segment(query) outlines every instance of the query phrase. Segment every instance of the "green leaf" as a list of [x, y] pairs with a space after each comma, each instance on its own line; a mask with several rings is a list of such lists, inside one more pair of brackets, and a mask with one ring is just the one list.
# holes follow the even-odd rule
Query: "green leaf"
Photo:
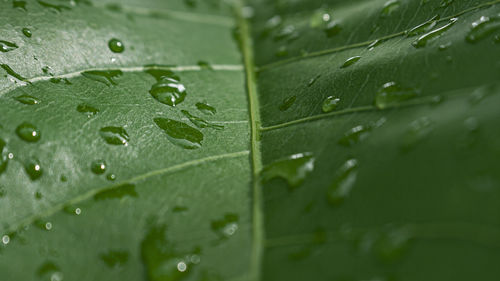
[[362, 0], [351, 1], [317, 0], [249, 0], [245, 3], [213, 0], [146, 0], [102, 1], [14, 0], [0, 3], [0, 66], [0, 280], [15, 280], [367, 280], [496, 280], [500, 274], [497, 264], [500, 257], [500, 175], [497, 163], [500, 155], [498, 57], [500, 30], [500, 1]]

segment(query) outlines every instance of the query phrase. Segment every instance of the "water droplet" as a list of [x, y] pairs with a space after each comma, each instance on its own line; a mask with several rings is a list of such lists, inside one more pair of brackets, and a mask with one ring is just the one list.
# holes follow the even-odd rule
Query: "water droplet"
[[72, 206], [65, 206], [63, 209], [64, 212], [71, 215], [79, 215], [83, 212], [82, 211], [80, 208]]
[[6, 170], [8, 163], [9, 159], [9, 155], [6, 142], [2, 139], [0, 137], [0, 174], [1, 174]]
[[6, 196], [6, 192], [4, 187], [0, 186], [0, 198], [2, 198]]
[[274, 40], [277, 41], [285, 40], [285, 39], [289, 42], [294, 40], [298, 38], [299, 37], [299, 33], [298, 33], [293, 25], [287, 25], [278, 30], [274, 37]]
[[196, 106], [199, 111], [207, 115], [215, 115], [217, 111], [216, 112], [216, 108], [212, 106], [207, 103], [203, 102], [200, 102], [196, 103]]
[[336, 35], [342, 30], [341, 25], [339, 21], [330, 21], [326, 26], [324, 30], [325, 34], [326, 32], [327, 37], [332, 37]]
[[50, 261], [47, 261], [38, 268], [36, 273], [39, 278], [44, 280], [57, 281], [61, 281], [62, 279], [62, 274], [59, 267], [54, 263]]
[[397, 0], [388, 0], [384, 5], [382, 10], [381, 11], [381, 17], [387, 17], [391, 15], [396, 11], [398, 10], [400, 6], [400, 2]]
[[288, 55], [288, 51], [287, 46], [280, 46], [276, 52], [275, 56], [276, 55], [278, 57], [283, 57]]
[[199, 117], [195, 116], [191, 114], [187, 111], [185, 110], [181, 110], [181, 113], [189, 119], [191, 123], [193, 123], [196, 127], [201, 128], [211, 128], [215, 129], [220, 130], [224, 128], [224, 126], [211, 123]]
[[4, 245], [5, 245], [9, 244], [10, 240], [10, 237], [7, 235], [3, 235], [1, 240]]
[[478, 122], [477, 118], [473, 117], [468, 117], [464, 122], [465, 127], [471, 132], [475, 131], [477, 130], [479, 126], [479, 122]]
[[60, 176], [60, 181], [63, 182], [67, 182], [68, 180], [67, 176], [63, 175]]
[[335, 110], [340, 102], [340, 98], [334, 97], [336, 96], [328, 96], [323, 102], [322, 107], [322, 111], [325, 113], [331, 112]]
[[15, 101], [16, 100], [21, 103], [28, 105], [32, 105], [39, 104], [40, 102], [40, 100], [32, 96], [25, 94], [15, 97]]
[[453, 0], [442, 0], [440, 4], [441, 9], [442, 8], [445, 8], [452, 4], [455, 1]]
[[188, 208], [183, 206], [175, 206], [172, 211], [173, 212], [175, 213], [184, 212], [188, 210]]
[[25, 141], [30, 142], [37, 142], [40, 140], [41, 136], [41, 132], [33, 125], [31, 123], [23, 122], [23, 123], [19, 125], [16, 129], [16, 133], [19, 137]]
[[116, 175], [112, 173], [111, 173], [107, 175], [106, 178], [107, 180], [111, 181], [115, 181], [116, 179]]
[[81, 73], [83, 76], [89, 79], [105, 84], [106, 86], [117, 85], [117, 82], [113, 79], [120, 76], [124, 73], [120, 70], [105, 70], [99, 71], [95, 70], [97, 71], [86, 71]]
[[274, 162], [268, 165], [262, 169], [261, 174], [262, 181], [266, 182], [274, 178], [281, 178], [287, 181], [288, 184], [293, 188], [297, 187], [302, 184], [308, 174], [314, 170], [314, 164], [315, 160], [311, 153], [298, 153], [300, 154], [295, 154], [283, 159]]
[[113, 187], [109, 189], [106, 189], [94, 195], [94, 198], [96, 201], [112, 199], [119, 199], [123, 198], [127, 196], [134, 198], [138, 197], [138, 195], [135, 189], [135, 185], [131, 184], [121, 184], [121, 185]]
[[359, 125], [354, 127], [345, 133], [343, 137], [339, 140], [338, 144], [345, 146], [351, 146], [365, 139], [369, 135], [372, 128], [368, 126]]
[[121, 127], [107, 126], [109, 127], [105, 127], [101, 128], [99, 132], [101, 137], [106, 141], [106, 143], [113, 145], [121, 145], [128, 146], [129, 136], [125, 129]]
[[332, 12], [326, 9], [319, 9], [315, 11], [311, 17], [310, 22], [310, 27], [315, 28], [325, 26], [332, 18]]
[[99, 175], [105, 173], [106, 169], [107, 169], [107, 165], [106, 161], [100, 159], [92, 162], [90, 167], [92, 172], [95, 174]]
[[[145, 267], [148, 280], [155, 281], [162, 281], [166, 280], [171, 281], [179, 281], [184, 279], [189, 276], [191, 269], [195, 264], [191, 262], [191, 257], [193, 253], [181, 253], [175, 249], [175, 244], [169, 241], [166, 234], [167, 227], [164, 225], [152, 225], [141, 243], [141, 256]], [[196, 254], [200, 252], [199, 248], [197, 248], [192, 251]]]
[[229, 213], [225, 214], [223, 218], [218, 220], [215, 220], [211, 222], [211, 227], [213, 231], [217, 234], [220, 239], [226, 239], [234, 235], [238, 228], [238, 223], [239, 217], [237, 214]]
[[480, 19], [472, 23], [472, 27], [466, 36], [466, 41], [470, 43], [476, 43], [485, 38], [489, 35], [496, 31], [500, 29], [500, 17], [498, 16], [493, 17], [481, 16]]
[[39, 179], [43, 174], [43, 170], [39, 160], [35, 158], [34, 158], [30, 160], [25, 164], [25, 170], [30, 179], [34, 181], [35, 180]]
[[13, 8], [19, 8], [25, 10], [23, 11], [27, 11], [26, 6], [26, 1], [22, 0], [13, 0]]
[[356, 181], [357, 175], [358, 161], [355, 159], [349, 159], [336, 171], [335, 176], [327, 191], [327, 198], [329, 203], [333, 205], [337, 205], [343, 202], [349, 195]]
[[445, 44], [441, 44], [438, 49], [439, 51], [443, 51], [448, 49], [452, 44], [452, 42], [449, 42]]
[[265, 26], [261, 34], [262, 37], [266, 37], [274, 30], [279, 27], [282, 23], [282, 18], [278, 15], [276, 15], [269, 19], [265, 24]]
[[123, 42], [118, 39], [114, 38], [113, 38], [109, 40], [108, 45], [109, 48], [112, 52], [117, 53], [122, 53], [124, 50], [124, 46]]
[[129, 257], [129, 253], [127, 251], [117, 250], [110, 250], [106, 253], [100, 254], [100, 259], [110, 268], [120, 267], [125, 265], [128, 261]]
[[367, 49], [370, 51], [372, 51], [376, 46], [380, 45], [383, 41], [384, 40], [380, 40], [378, 39], [372, 42], [372, 43], [368, 45]]
[[39, 0], [36, 1], [42, 6], [46, 8], [50, 8], [56, 10], [58, 12], [62, 12], [64, 10], [70, 10], [70, 8], [66, 6], [62, 5], [58, 5], [54, 4]]
[[307, 85], [309, 87], [313, 86], [316, 82], [321, 76], [322, 75], [318, 75], [310, 79]]
[[341, 67], [341, 68], [345, 68], [350, 66], [354, 64], [362, 58], [359, 56], [353, 56], [355, 57], [351, 57], [347, 59]]
[[25, 36], [29, 38], [32, 37], [32, 32], [31, 30], [27, 28], [23, 28], [22, 31], [22, 32]]
[[180, 103], [184, 101], [187, 93], [184, 85], [177, 80], [173, 78], [163, 77], [157, 83], [153, 85], [149, 92], [156, 100], [160, 102], [171, 106], [175, 106]]
[[39, 200], [43, 198], [43, 194], [39, 191], [35, 192], [35, 197], [38, 201]]
[[29, 83], [30, 83], [27, 79], [16, 72], [9, 66], [5, 64], [0, 64], [0, 68], [1, 66], [7, 73], [8, 74], [13, 77], [21, 81], [23, 81]]
[[384, 109], [393, 106], [397, 106], [402, 102], [413, 98], [417, 96], [417, 92], [413, 89], [409, 88], [403, 88], [395, 82], [389, 82], [384, 84], [382, 88], [377, 92], [375, 100], [375, 106], [379, 109]]
[[402, 146], [403, 151], [407, 151], [412, 148], [418, 143], [424, 139], [425, 137], [429, 135], [433, 128], [433, 123], [428, 117], [424, 116], [412, 122], [409, 129], [403, 137], [403, 141]]
[[398, 261], [407, 251], [410, 245], [412, 237], [410, 230], [402, 227], [400, 228], [390, 229], [383, 232], [374, 243], [374, 251], [377, 256], [381, 261], [390, 263]]
[[436, 25], [437, 23], [437, 19], [438, 21], [440, 17], [439, 15], [435, 15], [434, 17], [427, 21], [414, 27], [408, 31], [406, 33], [407, 37], [409, 37], [417, 35], [428, 32], [433, 29]]
[[92, 106], [85, 104], [79, 104], [76, 109], [77, 109], [78, 112], [86, 114], [88, 118], [90, 118], [97, 114], [99, 111], [98, 109]]
[[437, 38], [443, 34], [445, 32], [452, 27], [452, 25], [459, 19], [455, 18], [451, 18], [447, 24], [443, 26], [433, 30], [421, 36], [415, 41], [411, 44], [416, 48], [420, 48], [426, 46], [428, 42]]
[[280, 112], [281, 111], [285, 111], [289, 109], [295, 102], [296, 100], [296, 96], [293, 96], [286, 98], [279, 107]]
[[183, 148], [188, 149], [196, 149], [201, 147], [201, 142], [203, 139], [203, 134], [198, 130], [182, 122], [176, 121], [171, 119], [161, 118], [155, 118], [154, 121], [158, 127], [162, 129], [167, 135], [168, 140], [174, 144]]
[[175, 80], [180, 81], [180, 77], [176, 75], [173, 71], [164, 68], [174, 67], [171, 65], [157, 65], [153, 64], [151, 65], [145, 65], [144, 68], [145, 68], [144, 72], [154, 77], [157, 82], [158, 82], [165, 78], [171, 78]]
[[51, 78], [50, 77], [49, 82], [56, 84], [60, 84], [59, 83], [63, 82], [67, 85], [71, 85], [72, 83], [66, 78], [53, 78], [55, 77]]
[[201, 69], [209, 70], [213, 70], [212, 69], [211, 65], [208, 62], [204, 61], [198, 61], [197, 64]]
[[5, 53], [16, 49], [19, 47], [14, 43], [2, 40], [0, 40], [0, 52], [4, 52]]
[[49, 231], [52, 230], [53, 226], [51, 222], [39, 219], [40, 220], [35, 220], [33, 223], [35, 226], [43, 230]]

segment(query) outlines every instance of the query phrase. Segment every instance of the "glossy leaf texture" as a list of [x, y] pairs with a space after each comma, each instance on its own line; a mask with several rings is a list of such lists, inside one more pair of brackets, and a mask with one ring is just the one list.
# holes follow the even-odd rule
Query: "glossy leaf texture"
[[416, 0], [265, 0], [249, 0], [245, 3], [213, 0], [150, 0], [98, 1], [14, 0], [0, 2], [0, 168], [0, 280], [137, 280], [160, 281], [195, 280], [497, 280], [500, 276], [497, 264], [500, 259], [500, 178], [496, 164], [500, 151], [498, 124], [500, 96], [499, 82], [500, 1]]

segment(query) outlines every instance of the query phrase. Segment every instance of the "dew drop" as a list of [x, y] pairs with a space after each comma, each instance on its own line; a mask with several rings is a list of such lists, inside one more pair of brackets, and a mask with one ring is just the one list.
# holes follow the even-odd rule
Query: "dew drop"
[[212, 229], [220, 239], [226, 239], [230, 237], [235, 234], [235, 233], [238, 229], [238, 223], [239, 217], [237, 214], [231, 213], [227, 213], [229, 214], [225, 214], [223, 218], [218, 220], [215, 220], [211, 222], [211, 227]]
[[332, 12], [325, 9], [320, 9], [316, 11], [315, 11], [311, 17], [310, 22], [310, 27], [315, 28], [323, 26], [330, 22], [332, 18]]
[[118, 39], [114, 38], [113, 38], [109, 40], [108, 45], [109, 48], [112, 52], [117, 53], [122, 53], [124, 50], [124, 46], [123, 42]]
[[125, 265], [128, 261], [129, 257], [129, 253], [127, 251], [117, 250], [109, 250], [108, 252], [104, 253], [99, 256], [102, 261], [110, 268], [121, 267]]
[[289, 26], [285, 26], [279, 30], [278, 31], [275, 35], [274, 38], [275, 41], [287, 40], [289, 42], [294, 40], [298, 38], [299, 37], [299, 33], [298, 33], [293, 25], [287, 25]]
[[201, 147], [201, 142], [203, 139], [203, 134], [198, 130], [182, 122], [176, 121], [171, 119], [161, 118], [155, 118], [154, 121], [158, 127], [162, 129], [167, 135], [168, 140], [174, 144], [183, 148], [188, 149], [196, 149]]
[[288, 50], [286, 46], [280, 46], [276, 52], [275, 55], [278, 57], [283, 57], [288, 55]]
[[213, 70], [212, 69], [211, 65], [208, 62], [204, 61], [198, 61], [197, 64], [201, 69], [209, 70]]
[[39, 179], [43, 174], [43, 170], [39, 160], [35, 158], [34, 158], [30, 160], [25, 164], [25, 170], [30, 179], [34, 181], [35, 180]]
[[6, 142], [2, 139], [0, 137], [0, 175], [6, 170], [8, 163], [9, 159], [9, 155]]
[[369, 50], [367, 51], [372, 51], [372, 50], [383, 42], [383, 41], [378, 39], [369, 44], [367, 48]]
[[56, 10], [58, 12], [62, 12], [64, 10], [70, 10], [70, 8], [66, 6], [62, 5], [58, 5], [46, 2], [46, 1], [37, 0], [38, 3], [42, 6], [46, 8], [48, 8]]
[[311, 153], [298, 153], [300, 154], [295, 154], [283, 159], [274, 162], [268, 165], [262, 169], [261, 176], [262, 181], [265, 182], [275, 178], [281, 178], [287, 181], [290, 187], [295, 188], [302, 184], [308, 174], [312, 172], [314, 168], [314, 164], [315, 160]]
[[201, 112], [207, 115], [215, 115], [217, 111], [216, 112], [216, 108], [212, 106], [207, 103], [203, 102], [199, 102], [195, 104], [197, 109]]
[[173, 78], [167, 77], [163, 77], [156, 83], [152, 87], [149, 92], [156, 100], [164, 104], [171, 106], [175, 106], [180, 103], [183, 102], [186, 96], [186, 87], [177, 80]]
[[449, 42], [445, 44], [441, 44], [438, 49], [440, 51], [444, 51], [448, 49], [450, 47], [451, 47], [452, 44], [453, 43]]
[[309, 80], [307, 86], [309, 87], [313, 86], [316, 82], [321, 76], [322, 75], [318, 75], [314, 77]]
[[78, 112], [86, 114], [88, 118], [90, 118], [97, 114], [99, 111], [98, 109], [92, 106], [85, 104], [79, 104], [76, 109]]
[[99, 175], [105, 173], [106, 169], [107, 169], [107, 165], [106, 161], [100, 159], [92, 162], [90, 167], [92, 172], [95, 174]]
[[5, 245], [9, 244], [10, 240], [10, 237], [7, 235], [3, 235], [1, 241], [2, 239], [2, 243]]
[[442, 8], [445, 8], [452, 4], [455, 1], [453, 0], [442, 0], [440, 4], [441, 9]]
[[293, 96], [286, 98], [279, 107], [280, 112], [281, 111], [285, 111], [289, 109], [295, 102], [296, 100], [296, 96]]
[[26, 1], [22, 0], [13, 0], [13, 8], [19, 8], [25, 11], [27, 11], [26, 6]]
[[7, 52], [12, 51], [18, 48], [18, 46], [14, 43], [2, 40], [0, 40], [0, 52], [6, 53]]
[[339, 21], [332, 21], [328, 23], [325, 28], [324, 31], [326, 33], [327, 37], [332, 37], [338, 34], [342, 30], [341, 25]]
[[181, 110], [181, 112], [185, 117], [189, 119], [191, 123], [193, 123], [196, 127], [201, 128], [210, 128], [220, 130], [224, 128], [224, 126], [211, 123], [199, 117], [195, 116], [191, 114], [187, 111], [185, 110]]
[[129, 136], [125, 129], [121, 127], [109, 126], [101, 128], [99, 132], [101, 137], [106, 141], [106, 143], [113, 145], [122, 145], [127, 146], [129, 141]]
[[470, 43], [476, 43], [485, 38], [494, 32], [500, 29], [500, 17], [498, 16], [493, 17], [481, 16], [479, 20], [473, 22], [471, 29], [466, 36], [466, 41]]
[[39, 141], [41, 137], [41, 133], [35, 126], [30, 123], [26, 122], [21, 123], [16, 129], [16, 134], [23, 140], [29, 142], [37, 142]]
[[21, 103], [28, 105], [35, 105], [40, 103], [40, 100], [32, 96], [25, 94], [15, 97], [15, 101], [16, 100]]
[[384, 109], [388, 107], [395, 106], [399, 105], [402, 102], [413, 98], [417, 96], [417, 92], [413, 89], [409, 88], [404, 88], [400, 86], [395, 82], [389, 82], [384, 84], [381, 89], [377, 93], [375, 99], [375, 104], [378, 109]]
[[453, 24], [459, 19], [455, 18], [451, 18], [447, 24], [443, 26], [433, 30], [421, 36], [415, 41], [411, 44], [416, 48], [420, 48], [426, 46], [428, 42], [433, 40], [437, 38], [453, 26]]
[[388, 0], [384, 5], [382, 10], [381, 11], [381, 16], [383, 17], [387, 17], [391, 15], [400, 8], [400, 4], [399, 0]]
[[437, 20], [439, 20], [439, 15], [435, 15], [434, 17], [427, 21], [414, 27], [408, 31], [406, 33], [407, 37], [415, 36], [420, 34], [428, 32], [433, 29], [436, 25], [437, 24]]
[[115, 181], [116, 179], [116, 175], [112, 173], [111, 173], [107, 175], [106, 178], [107, 180], [111, 181]]
[[347, 59], [341, 67], [341, 68], [345, 68], [350, 66], [354, 64], [362, 58], [359, 56], [353, 56], [355, 57], [351, 57]]
[[72, 206], [65, 206], [63, 209], [64, 212], [71, 215], [79, 215], [83, 212], [82, 211], [80, 208]]
[[351, 146], [365, 139], [369, 135], [372, 128], [368, 126], [359, 125], [354, 127], [345, 133], [343, 137], [339, 140], [338, 144], [345, 146]]
[[22, 32], [26, 37], [31, 38], [32, 36], [32, 32], [31, 30], [27, 28], [23, 28], [22, 31]]
[[44, 263], [37, 269], [36, 275], [41, 279], [53, 281], [61, 281], [62, 279], [63, 278], [59, 278], [57, 279], [51, 277], [58, 276], [62, 276], [62, 272], [61, 274], [60, 269], [54, 262], [48, 261]]
[[117, 186], [101, 191], [95, 195], [94, 196], [94, 200], [99, 201], [103, 200], [116, 199], [120, 199], [125, 197], [126, 196], [134, 198], [135, 198], [139, 197], [135, 189], [135, 185], [133, 184], [124, 184]]
[[0, 64], [0, 68], [1, 66], [7, 73], [8, 74], [13, 77], [21, 81], [23, 81], [29, 83], [30, 83], [27, 79], [16, 72], [9, 66], [6, 64]]
[[356, 181], [357, 175], [358, 161], [355, 159], [349, 159], [336, 171], [335, 176], [327, 191], [327, 198], [329, 203], [333, 205], [337, 205], [343, 202], [349, 195]]
[[176, 75], [173, 71], [164, 68], [172, 67], [174, 66], [169, 65], [157, 65], [153, 64], [151, 65], [145, 65], [144, 68], [145, 68], [144, 72], [154, 77], [157, 82], [160, 82], [162, 79], [167, 78], [171, 78], [175, 80], [180, 81], [180, 77]]
[[408, 130], [404, 135], [402, 139], [402, 151], [408, 151], [430, 134], [433, 128], [433, 123], [428, 117], [424, 116], [414, 121], [410, 124], [410, 128]]
[[374, 251], [376, 255], [380, 260], [384, 262], [391, 263], [398, 261], [407, 251], [410, 245], [412, 237], [410, 230], [402, 227], [398, 228], [392, 228], [394, 229], [385, 230], [375, 242], [374, 245]]
[[100, 71], [96, 70], [94, 71], [86, 71], [81, 73], [83, 76], [89, 79], [105, 84], [106, 86], [117, 85], [117, 83], [114, 79], [122, 75], [124, 73], [120, 70], [104, 70]]
[[479, 126], [479, 122], [478, 122], [477, 118], [473, 117], [468, 117], [464, 122], [464, 124], [467, 130], [471, 132], [473, 132], [477, 130]]
[[335, 110], [338, 106], [340, 102], [340, 98], [333, 96], [328, 96], [323, 102], [322, 107], [322, 111], [325, 113], [331, 112]]

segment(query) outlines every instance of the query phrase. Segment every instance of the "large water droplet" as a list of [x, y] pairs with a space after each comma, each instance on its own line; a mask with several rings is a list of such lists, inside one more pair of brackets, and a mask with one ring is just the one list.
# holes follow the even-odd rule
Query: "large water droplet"
[[341, 68], [345, 68], [350, 66], [354, 64], [362, 58], [359, 56], [353, 56], [355, 57], [351, 57], [347, 59], [341, 67]]
[[138, 197], [138, 195], [135, 189], [135, 185], [133, 184], [121, 184], [121, 185], [113, 187], [109, 189], [106, 189], [94, 195], [94, 200], [98, 201], [102, 200], [115, 199], [119, 199], [123, 198], [127, 196], [134, 198]]
[[427, 32], [428, 32], [433, 29], [436, 25], [437, 24], [437, 20], [439, 20], [439, 15], [435, 15], [434, 17], [427, 21], [414, 27], [408, 31], [406, 33], [407, 37], [409, 37], [421, 34]]
[[100, 254], [100, 259], [110, 268], [120, 267], [124, 266], [127, 262], [129, 258], [129, 254], [127, 251], [117, 250], [110, 250], [106, 253]]
[[239, 217], [237, 214], [229, 213], [219, 220], [215, 220], [211, 222], [211, 227], [214, 232], [218, 235], [220, 239], [226, 239], [234, 235], [238, 228], [238, 223]]
[[278, 160], [268, 165], [262, 169], [261, 174], [262, 181], [266, 182], [274, 178], [281, 178], [287, 181], [288, 184], [293, 188], [298, 187], [305, 179], [308, 174], [314, 170], [314, 164], [315, 160], [311, 153], [298, 153], [290, 156], [284, 159]]
[[286, 98], [279, 107], [279, 110], [282, 111], [286, 111], [288, 109], [294, 104], [296, 100], [296, 96], [293, 96]]
[[428, 42], [439, 37], [440, 36], [445, 32], [452, 27], [452, 25], [459, 19], [455, 18], [451, 18], [447, 24], [443, 26], [433, 30], [421, 36], [415, 41], [411, 44], [416, 48], [420, 48], [426, 46]]
[[19, 47], [14, 43], [2, 40], [0, 40], [0, 52], [8, 52], [16, 49]]
[[43, 170], [41, 164], [39, 160], [35, 158], [32, 158], [24, 165], [26, 173], [30, 178], [32, 180], [36, 180], [40, 178], [43, 174]]
[[30, 142], [36, 142], [40, 140], [41, 136], [41, 133], [33, 124], [26, 122], [21, 123], [16, 129], [16, 133], [19, 137], [25, 141]]
[[409, 88], [404, 88], [395, 82], [389, 82], [384, 84], [382, 88], [377, 92], [375, 99], [375, 106], [379, 109], [384, 109], [391, 106], [397, 106], [402, 102], [413, 98], [417, 96], [417, 92], [413, 89]]
[[109, 126], [101, 128], [99, 132], [101, 137], [109, 144], [114, 145], [123, 145], [128, 146], [129, 136], [125, 129], [121, 127]]
[[98, 109], [92, 106], [85, 104], [79, 104], [76, 109], [77, 109], [78, 112], [86, 114], [88, 118], [89, 118], [97, 114], [99, 111]]
[[472, 27], [466, 36], [466, 41], [470, 43], [475, 43], [487, 37], [487, 36], [500, 29], [500, 16], [489, 17], [485, 16], [481, 16], [480, 19], [472, 23]]
[[211, 128], [215, 129], [220, 130], [224, 128], [224, 126], [211, 123], [199, 117], [193, 115], [189, 113], [189, 112], [185, 110], [181, 110], [181, 113], [189, 119], [196, 127], [201, 128]]
[[215, 115], [217, 111], [216, 112], [216, 108], [212, 106], [207, 103], [203, 102], [200, 102], [196, 103], [196, 106], [199, 111], [207, 115]]
[[123, 42], [118, 39], [114, 38], [113, 38], [108, 42], [108, 46], [111, 51], [115, 53], [122, 53], [124, 50], [124, 46]]
[[174, 78], [164, 77], [152, 86], [149, 92], [156, 100], [160, 102], [171, 106], [175, 106], [180, 103], [184, 100], [187, 93], [184, 85]]
[[337, 205], [343, 202], [349, 195], [356, 181], [357, 174], [358, 162], [356, 159], [349, 159], [336, 171], [334, 179], [330, 185], [327, 191], [327, 198], [329, 203], [333, 205]]
[[89, 79], [105, 84], [106, 86], [117, 85], [117, 83], [114, 79], [122, 75], [124, 73], [120, 70], [106, 70], [98, 71], [100, 70], [97, 70], [93, 71], [86, 71], [81, 73], [83, 76]]
[[26, 94], [22, 94], [24, 95], [21, 95], [14, 98], [21, 103], [28, 105], [32, 105], [39, 104], [40, 102], [40, 100], [32, 96]]
[[338, 98], [334, 96], [328, 96], [323, 102], [322, 107], [322, 111], [325, 113], [331, 112], [335, 110], [340, 102], [340, 98]]
[[92, 172], [95, 174], [99, 175], [105, 173], [106, 169], [107, 169], [107, 165], [106, 161], [100, 159], [92, 162], [90, 167]]
[[9, 66], [6, 64], [0, 64], [0, 68], [1, 66], [7, 73], [8, 74], [13, 77], [21, 81], [23, 81], [29, 83], [30, 83], [27, 79], [16, 72]]
[[183, 148], [188, 149], [196, 149], [201, 147], [201, 142], [203, 139], [203, 134], [198, 130], [182, 122], [176, 121], [171, 119], [161, 118], [155, 118], [154, 121], [157, 125], [160, 128], [167, 134], [167, 138], [174, 144]]

